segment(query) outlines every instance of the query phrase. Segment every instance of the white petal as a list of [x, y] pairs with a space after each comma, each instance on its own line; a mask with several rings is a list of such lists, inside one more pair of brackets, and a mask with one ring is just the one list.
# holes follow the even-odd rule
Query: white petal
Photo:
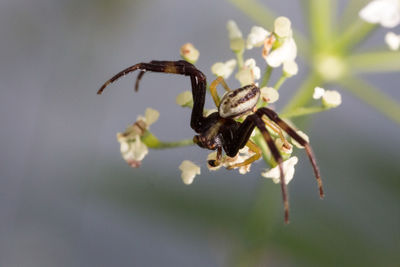
[[271, 51], [269, 55], [267, 55], [266, 60], [268, 64], [272, 67], [278, 67], [287, 61], [294, 61], [297, 55], [297, 47], [295, 42], [293, 38], [287, 38], [280, 47], [277, 48]]
[[400, 46], [400, 35], [398, 35], [392, 32], [388, 32], [385, 36], [385, 41], [387, 45], [388, 45], [391, 50], [398, 50]]
[[272, 103], [276, 102], [279, 98], [279, 94], [277, 90], [276, 90], [272, 87], [264, 87], [260, 89], [261, 95], [262, 100], [268, 103]]
[[196, 175], [200, 175], [200, 167], [192, 162], [188, 160], [185, 160], [180, 164], [179, 169], [182, 171], [181, 176], [182, 180], [185, 184], [190, 185], [193, 181]]
[[342, 101], [341, 96], [339, 92], [334, 90], [327, 90], [323, 96], [322, 99], [323, 104], [327, 107], [331, 108], [336, 107], [340, 105]]
[[160, 115], [160, 113], [156, 110], [151, 108], [147, 108], [145, 112], [145, 121], [148, 127], [152, 124], [157, 121]]
[[193, 101], [192, 94], [192, 92], [188, 91], [184, 91], [178, 95], [176, 99], [176, 103], [181, 106], [184, 106]]
[[227, 23], [227, 27], [229, 38], [230, 40], [238, 38], [242, 38], [242, 33], [237, 25], [235, 21], [231, 20], [230, 19]]
[[270, 34], [270, 32], [261, 27], [257, 26], [253, 26], [247, 38], [247, 40], [246, 45], [247, 49], [251, 49], [254, 47], [258, 47], [263, 45], [265, 40]]
[[[283, 170], [285, 177], [285, 183], [288, 184], [293, 178], [295, 170], [294, 166], [298, 163], [298, 158], [294, 156], [283, 162], [282, 165]], [[274, 183], [280, 183], [280, 173], [279, 166], [277, 166], [264, 172], [261, 175], [266, 178], [270, 178], [272, 179]]]
[[368, 4], [359, 12], [359, 16], [364, 20], [370, 23], [380, 23], [384, 27], [392, 28], [396, 26], [400, 23], [400, 4], [398, 0], [374, 0]]
[[180, 50], [180, 55], [181, 53], [182, 58], [189, 62], [193, 64], [198, 60], [200, 52], [190, 43], [187, 43], [183, 45]]
[[212, 65], [211, 70], [213, 74], [217, 76], [221, 76], [225, 79], [226, 79], [231, 75], [234, 70], [236, 66], [236, 60], [234, 59], [230, 59], [232, 60], [229, 60], [224, 63], [222, 62], [218, 62]]
[[324, 89], [320, 87], [315, 87], [313, 95], [313, 99], [320, 99], [325, 93], [325, 89]]
[[285, 61], [283, 64], [283, 71], [286, 76], [289, 77], [296, 75], [298, 72], [298, 66], [296, 62], [294, 61]]
[[280, 37], [289, 37], [292, 35], [291, 22], [287, 17], [284, 17], [282, 16], [275, 19], [274, 24], [274, 32]]

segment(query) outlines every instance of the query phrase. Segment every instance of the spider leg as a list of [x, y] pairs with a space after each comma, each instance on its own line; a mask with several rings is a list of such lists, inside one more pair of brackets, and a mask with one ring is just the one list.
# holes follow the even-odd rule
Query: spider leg
[[282, 157], [271, 136], [266, 128], [261, 116], [256, 113], [247, 117], [246, 120], [248, 119], [252, 120], [260, 131], [264, 138], [269, 148], [274, 159], [278, 165], [279, 166], [280, 174], [280, 180], [282, 195], [284, 206], [284, 219], [286, 224], [289, 223], [289, 202], [288, 197], [287, 188], [284, 177], [284, 173], [282, 165], [283, 160]]
[[273, 140], [265, 126], [265, 125], [259, 114], [255, 113], [255, 114], [250, 115], [241, 123], [222, 132], [223, 137], [225, 142], [224, 147], [225, 152], [228, 156], [233, 157], [238, 153], [239, 149], [243, 148], [248, 142], [252, 132], [256, 126], [260, 130], [269, 148], [274, 159], [278, 166], [280, 173], [280, 181], [284, 206], [284, 217], [285, 223], [289, 223], [289, 205], [287, 189], [286, 184], [284, 181], [284, 174], [282, 164], [283, 160], [281, 155]]
[[220, 103], [220, 99], [217, 92], [217, 87], [219, 84], [223, 84], [222, 85], [226, 91], [230, 91], [230, 89], [227, 84], [223, 78], [224, 77], [218, 76], [210, 85], [210, 92], [215, 103], [216, 107], [219, 107]]
[[135, 84], [135, 90], [137, 91], [139, 84], [139, 82], [146, 71], [166, 73], [177, 74], [188, 76], [190, 75], [194, 105], [191, 116], [191, 126], [197, 133], [201, 132], [204, 126], [204, 122], [203, 111], [205, 102], [206, 90], [206, 76], [192, 64], [183, 60], [178, 61], [152, 61], [149, 63], [139, 63], [129, 67], [119, 72], [101, 86], [97, 93], [97, 94], [101, 94], [107, 86], [125, 75], [140, 69], [140, 71]]
[[222, 147], [218, 147], [217, 149], [217, 153], [216, 160], [209, 160], [208, 163], [211, 167], [216, 167], [220, 165], [221, 164], [222, 156]]
[[281, 128], [294, 139], [300, 144], [305, 147], [306, 152], [313, 168], [316, 179], [318, 184], [319, 190], [320, 198], [323, 198], [324, 196], [323, 186], [321, 177], [319, 169], [317, 165], [315, 157], [311, 147], [309, 143], [303, 138], [299, 135], [298, 135], [296, 131], [280, 118], [279, 117], [277, 113], [270, 109], [266, 108], [260, 108], [257, 112], [260, 116], [263, 114], [267, 116], [269, 119], [278, 124], [280, 128]]
[[226, 168], [228, 169], [233, 169], [239, 167], [245, 166], [252, 163], [260, 158], [262, 153], [260, 148], [253, 142], [250, 140], [248, 140], [246, 144], [246, 145], [251, 151], [255, 153], [255, 154], [245, 160], [245, 161], [234, 164]]

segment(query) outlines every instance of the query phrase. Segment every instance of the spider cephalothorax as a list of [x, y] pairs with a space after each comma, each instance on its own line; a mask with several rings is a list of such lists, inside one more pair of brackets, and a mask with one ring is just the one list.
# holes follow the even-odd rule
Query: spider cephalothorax
[[[276, 112], [266, 107], [255, 109], [260, 95], [260, 89], [254, 84], [245, 86], [231, 91], [221, 76], [210, 84], [210, 92], [217, 107], [218, 111], [206, 116], [203, 115], [206, 92], [206, 78], [204, 74], [193, 65], [185, 61], [181, 60], [179, 61], [152, 61], [148, 63], [139, 63], [125, 69], [114, 76], [109, 80], [97, 91], [100, 95], [108, 85], [123, 76], [133, 71], [140, 70], [135, 86], [137, 92], [140, 80], [146, 71], [171, 73], [185, 75], [190, 77], [191, 81], [193, 100], [193, 108], [191, 116], [191, 127], [198, 135], [194, 136], [193, 141], [200, 147], [212, 150], [217, 150], [217, 158], [208, 162], [211, 166], [218, 166], [221, 162], [222, 152], [225, 151], [226, 155], [230, 157], [236, 156], [243, 147], [248, 146], [255, 154], [243, 162], [232, 165], [228, 168], [233, 168], [247, 165], [260, 158], [261, 152], [257, 145], [249, 139], [255, 127], [259, 129], [267, 144], [275, 161], [278, 165], [281, 173], [280, 177], [285, 213], [285, 222], [288, 222], [289, 214], [289, 208], [287, 192], [282, 165], [282, 157], [271, 136], [266, 127], [267, 125], [276, 132], [284, 139], [281, 129], [304, 147], [312, 165], [319, 188], [320, 198], [324, 195], [319, 171], [311, 147], [307, 141], [296, 133], [297, 132], [279, 117]], [[220, 83], [227, 91], [220, 101], [216, 89]], [[236, 118], [248, 115], [242, 122], [237, 121]]]

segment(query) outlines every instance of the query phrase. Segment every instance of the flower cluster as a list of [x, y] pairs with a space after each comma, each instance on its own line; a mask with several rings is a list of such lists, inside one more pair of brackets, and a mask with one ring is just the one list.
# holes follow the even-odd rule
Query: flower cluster
[[[367, 22], [375, 24], [379, 23], [382, 26], [386, 28], [394, 28], [400, 24], [400, 0], [375, 0], [368, 3], [359, 13], [360, 17]], [[393, 32], [388, 32], [385, 37], [385, 41], [391, 50], [398, 50], [400, 46], [400, 35], [396, 34]]]

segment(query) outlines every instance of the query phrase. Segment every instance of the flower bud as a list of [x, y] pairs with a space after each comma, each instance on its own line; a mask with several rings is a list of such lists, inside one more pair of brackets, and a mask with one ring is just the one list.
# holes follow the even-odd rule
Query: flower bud
[[187, 43], [183, 45], [180, 50], [180, 54], [183, 59], [193, 64], [195, 64], [197, 61], [199, 57], [199, 52], [191, 43]]

